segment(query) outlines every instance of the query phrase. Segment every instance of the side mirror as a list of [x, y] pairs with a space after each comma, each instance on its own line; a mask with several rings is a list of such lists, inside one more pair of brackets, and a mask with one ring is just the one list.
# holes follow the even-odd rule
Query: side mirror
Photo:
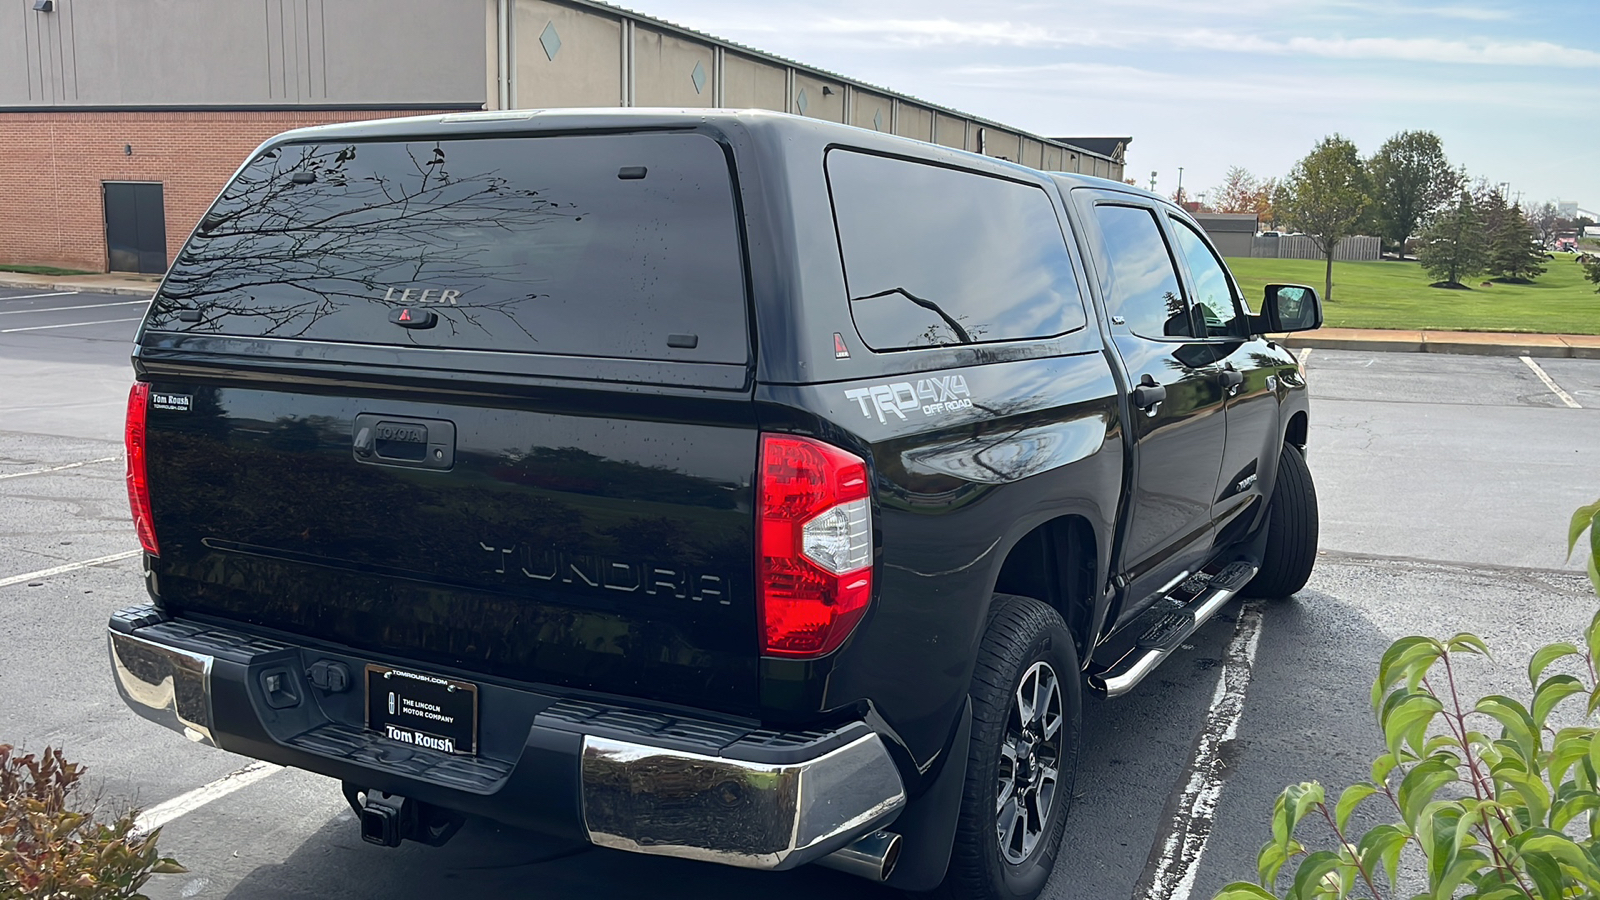
[[1270, 284], [1266, 286], [1261, 315], [1254, 317], [1260, 333], [1275, 333], [1313, 330], [1323, 326], [1323, 314], [1320, 300], [1313, 288], [1301, 285]]

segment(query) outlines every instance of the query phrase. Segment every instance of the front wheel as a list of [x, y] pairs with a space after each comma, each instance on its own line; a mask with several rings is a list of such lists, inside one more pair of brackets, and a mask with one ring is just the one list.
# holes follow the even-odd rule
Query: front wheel
[[1011, 595], [995, 595], [971, 686], [973, 720], [968, 766], [954, 849], [942, 891], [944, 896], [988, 900], [1031, 900], [1043, 890], [1054, 864], [1073, 793], [1080, 738], [1082, 678], [1073, 640], [1058, 612], [1036, 599]]
[[1285, 598], [1305, 587], [1315, 563], [1319, 533], [1318, 502], [1312, 477], [1299, 448], [1286, 443], [1281, 450], [1276, 484], [1273, 492], [1267, 525], [1269, 532], [1260, 571], [1243, 591], [1247, 596], [1265, 598]]

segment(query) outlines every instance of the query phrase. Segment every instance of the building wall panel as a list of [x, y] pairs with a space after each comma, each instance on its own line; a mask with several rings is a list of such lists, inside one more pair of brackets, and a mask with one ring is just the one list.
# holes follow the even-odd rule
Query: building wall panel
[[899, 106], [896, 134], [924, 141], [932, 141], [933, 111], [924, 107], [902, 102]]
[[936, 115], [937, 125], [936, 142], [944, 146], [960, 149], [964, 149], [966, 141], [966, 120], [961, 118], [939, 113]]
[[[314, 35], [326, 36], [326, 80], [309, 99], [332, 103], [399, 103], [408, 104], [470, 102], [483, 103], [487, 98], [481, 73], [485, 54], [481, 20], [474, 5], [457, 2], [444, 3], [416, 0], [310, 0], [310, 23]], [[313, 57], [308, 70], [303, 56], [299, 60], [302, 70], [317, 72], [315, 39], [306, 49]], [[285, 8], [305, 6], [307, 0], [282, 0]], [[317, 9], [322, 8], [324, 27], [317, 28]]]
[[[793, 111], [798, 114], [834, 122], [844, 123], [844, 87], [838, 82], [824, 81], [797, 70], [794, 77], [795, 91]], [[802, 90], [805, 96], [804, 110], [802, 113], [800, 98]], [[829, 93], [824, 92], [825, 87]]]
[[[715, 106], [714, 51], [711, 45], [688, 40], [639, 25], [634, 28], [634, 104], [639, 106], [690, 107], [710, 107]], [[698, 63], [702, 76], [701, 87], [697, 90], [693, 76]]]
[[57, 0], [53, 12], [35, 12], [31, 3], [13, 2], [0, 15], [0, 106], [359, 104], [482, 103], [486, 98], [484, 79], [485, 43], [476, 9], [465, 15], [460, 5], [412, 0]]
[[849, 88], [852, 92], [852, 108], [850, 124], [865, 129], [889, 133], [893, 119], [893, 100], [889, 97], [879, 93]]
[[1018, 160], [1023, 164], [1035, 168], [1043, 168], [1043, 143], [1031, 139], [1023, 138], [1021, 140]]
[[42, 16], [67, 22], [78, 52], [76, 97], [52, 102], [82, 104], [184, 104], [262, 102], [279, 99], [281, 92], [269, 92], [266, 7], [279, 8], [278, 0], [242, 7], [236, 3], [192, 3], [179, 0], [109, 0], [91, 5], [74, 0], [59, 0], [57, 12]]
[[997, 128], [986, 128], [985, 153], [991, 156], [1002, 158], [1011, 161], [1019, 161], [1021, 153], [1021, 135]]
[[[513, 17], [514, 91], [516, 108], [568, 107], [617, 107], [623, 103], [621, 20], [542, 0], [516, 0]], [[560, 43], [553, 59], [539, 40], [549, 25]]]
[[724, 54], [724, 79], [723, 100], [725, 107], [737, 109], [754, 108], [781, 111], [786, 110], [787, 72], [784, 68], [738, 54], [730, 52]]

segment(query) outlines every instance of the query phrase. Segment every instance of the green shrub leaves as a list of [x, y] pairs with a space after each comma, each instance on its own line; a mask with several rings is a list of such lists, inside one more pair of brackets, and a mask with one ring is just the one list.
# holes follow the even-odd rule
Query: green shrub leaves
[[[1529, 699], [1497, 694], [1466, 702], [1457, 695], [1456, 664], [1467, 657], [1490, 657], [1489, 646], [1474, 634], [1461, 633], [1443, 641], [1417, 635], [1396, 640], [1382, 656], [1370, 698], [1387, 750], [1371, 764], [1371, 780], [1346, 787], [1330, 810], [1322, 785], [1312, 781], [1290, 786], [1275, 801], [1271, 839], [1258, 854], [1257, 883], [1230, 883], [1215, 900], [1342, 900], [1347, 897], [1506, 900], [1600, 900], [1600, 731], [1592, 720], [1600, 703], [1595, 664], [1600, 657], [1600, 615], [1598, 611], [1585, 631], [1583, 645], [1561, 641], [1537, 649], [1527, 665]], [[1568, 533], [1569, 556], [1585, 533], [1589, 534], [1589, 577], [1600, 594], [1600, 501], [1576, 511]], [[1549, 720], [1565, 700], [1585, 695], [1588, 724], [1556, 730]], [[1357, 809], [1376, 796], [1397, 819], [1352, 835]], [[1332, 834], [1334, 849], [1307, 850], [1297, 835], [1307, 819], [1319, 819]], [[1546, 675], [1553, 665], [1563, 663], [1582, 672]], [[1296, 858], [1286, 889], [1279, 886]]]
[[136, 811], [129, 811], [110, 823], [99, 821], [93, 813], [74, 810], [71, 802], [85, 769], [66, 760], [60, 750], [47, 748], [41, 756], [17, 754], [10, 745], [0, 745], [0, 900], [143, 900], [139, 890], [153, 874], [179, 873], [185, 871], [175, 860], [159, 857], [156, 844], [160, 829], [145, 834], [135, 830]]

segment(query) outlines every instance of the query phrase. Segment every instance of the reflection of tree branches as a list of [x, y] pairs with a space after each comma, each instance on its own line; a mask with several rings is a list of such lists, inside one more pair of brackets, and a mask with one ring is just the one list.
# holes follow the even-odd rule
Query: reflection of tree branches
[[[965, 331], [969, 336], [965, 341], [955, 340], [956, 335], [949, 334], [941, 324], [934, 323], [929, 325], [915, 337], [914, 343], [935, 346], [946, 346], [955, 344], [976, 342], [980, 338], [989, 330], [982, 326], [966, 326]], [[968, 317], [962, 316], [956, 318], [963, 319]]]
[[1163, 299], [1169, 318], [1187, 315], [1186, 307], [1182, 298], [1173, 292], [1168, 291], [1163, 294]]
[[[455, 178], [446, 165], [446, 146], [434, 145], [292, 145], [269, 151], [247, 166], [229, 187], [176, 261], [152, 315], [152, 327], [165, 327], [182, 309], [200, 310], [205, 318], [190, 330], [239, 333], [235, 317], [260, 321], [256, 335], [303, 336], [319, 319], [346, 308], [353, 299], [387, 308], [383, 295], [389, 285], [430, 281], [476, 285], [463, 291], [461, 305], [435, 309], [454, 334], [463, 325], [487, 331], [481, 313], [497, 312], [533, 340], [514, 314], [518, 305], [539, 295], [526, 292], [517, 263], [494, 258], [497, 242], [484, 240], [486, 230], [526, 236], [552, 224], [583, 219], [574, 203], [561, 204], [492, 170]], [[494, 298], [472, 303], [468, 295], [485, 288]]]
[[947, 313], [936, 302], [916, 296], [903, 287], [896, 287], [891, 289], [860, 297], [852, 298], [851, 302], [875, 299], [893, 294], [899, 294], [907, 299], [915, 305], [933, 312], [945, 322], [961, 343], [971, 343], [972, 339], [965, 328], [954, 318]]

